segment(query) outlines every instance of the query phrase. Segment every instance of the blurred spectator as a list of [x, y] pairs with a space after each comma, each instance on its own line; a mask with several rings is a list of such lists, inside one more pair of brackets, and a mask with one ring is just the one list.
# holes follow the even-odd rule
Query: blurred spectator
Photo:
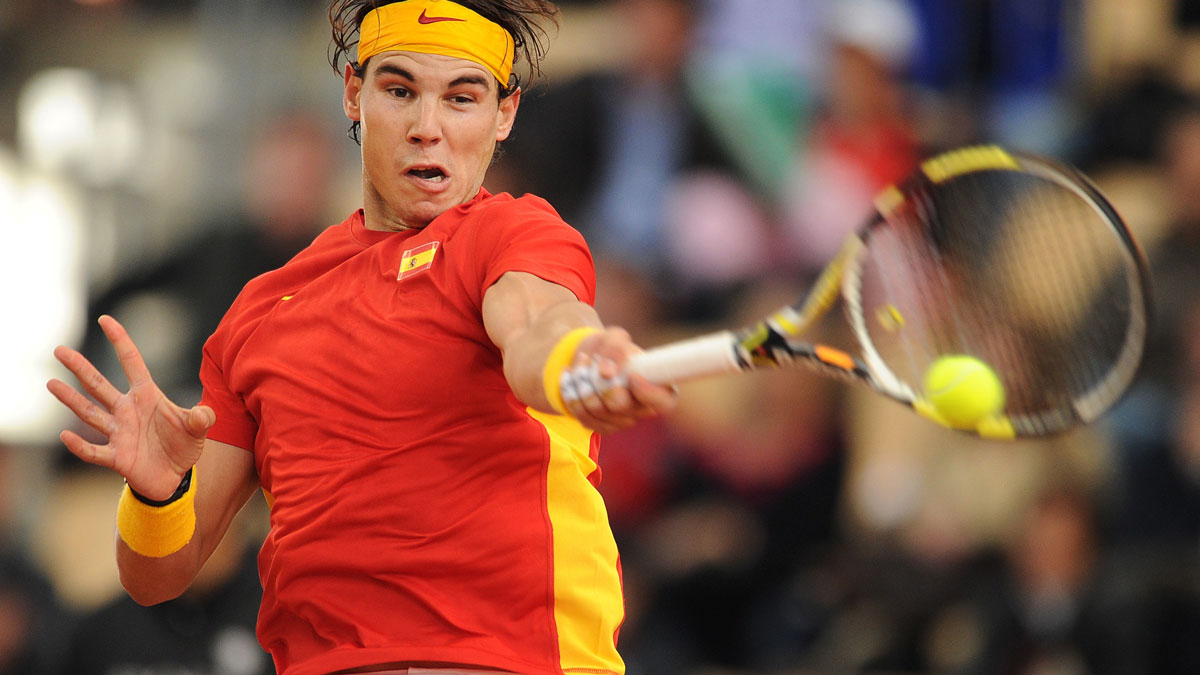
[[[1193, 635], [1200, 622], [1200, 591], [1195, 578], [1195, 558], [1165, 557], [1111, 546], [1099, 496], [1065, 485], [1047, 487], [1033, 504], [1000, 559], [977, 566], [961, 605], [951, 604], [932, 622], [926, 641], [931, 666], [941, 671], [987, 674], [1078, 673], [1125, 675], [1198, 672], [1200, 652]], [[950, 641], [953, 637], [966, 638], [956, 645]]]
[[1169, 232], [1148, 254], [1154, 279], [1156, 323], [1152, 343], [1147, 353], [1146, 375], [1174, 390], [1172, 384], [1188, 374], [1178, 366], [1190, 341], [1189, 328], [1185, 321], [1190, 307], [1200, 300], [1200, 215], [1200, 99], [1189, 99], [1184, 103], [1173, 107], [1174, 112], [1165, 122], [1156, 147], [1160, 158], [1171, 200], [1167, 207], [1171, 210]]
[[1079, 673], [1135, 675], [1146, 671], [1146, 636], [1136, 597], [1113, 578], [1107, 578], [1102, 566], [1099, 533], [1092, 496], [1067, 489], [1052, 489], [1044, 493], [1033, 505], [1009, 549], [1007, 557], [993, 582], [975, 586], [975, 618], [982, 622], [980, 650], [969, 659], [965, 671], [975, 673]]
[[670, 276], [688, 265], [671, 260], [667, 223], [672, 217], [669, 196], [687, 188], [679, 180], [702, 168], [726, 172], [732, 165], [697, 111], [683, 81], [685, 62], [692, 48], [699, 0], [615, 0], [611, 5], [613, 24], [626, 32], [612, 38], [625, 40], [624, 57], [615, 71], [589, 73], [568, 82], [552, 82], [545, 91], [532, 91], [522, 100], [522, 117], [498, 167], [508, 179], [498, 187], [518, 193], [531, 192], [544, 196], [572, 224], [583, 232], [597, 258], [607, 258], [653, 279], [660, 296], [670, 296]]
[[1049, 486], [1035, 494], [1006, 537], [991, 544], [969, 547], [957, 560], [924, 558], [883, 542], [850, 549], [851, 554], [823, 575], [830, 588], [822, 594], [807, 590], [809, 599], [825, 599], [828, 623], [801, 661], [819, 672], [899, 672], [1031, 675], [1040, 674], [1191, 672], [1184, 670], [1147, 670], [1152, 657], [1147, 596], [1128, 569], [1104, 557], [1101, 525], [1097, 518], [1095, 495], [1065, 484]]
[[[333, 222], [328, 209], [336, 163], [333, 141], [323, 120], [299, 111], [269, 118], [246, 152], [242, 181], [244, 188], [243, 201], [228, 208], [225, 216], [203, 228], [200, 237], [180, 245], [175, 254], [140, 274], [123, 280], [92, 301], [88, 315], [115, 314], [135, 337], [167, 396], [183, 400], [198, 399], [198, 375], [202, 346], [245, 283], [261, 273], [279, 267], [309, 243], [321, 229]], [[111, 348], [93, 322], [83, 350], [104, 372], [115, 373], [118, 369]]]
[[1196, 298], [1187, 313], [1185, 324], [1187, 339], [1183, 353], [1183, 365], [1187, 374], [1181, 398], [1179, 419], [1174, 445], [1176, 449], [1175, 457], [1180, 474], [1191, 486], [1195, 505], [1189, 510], [1193, 517], [1190, 530], [1185, 530], [1182, 540], [1200, 546], [1200, 542], [1195, 535], [1200, 534], [1200, 298]]
[[1104, 91], [1094, 103], [1085, 123], [1087, 141], [1075, 152], [1076, 159], [1085, 169], [1092, 170], [1122, 163], [1149, 165], [1159, 163], [1168, 125], [1186, 101], [1186, 94], [1164, 73], [1152, 68], [1143, 68], [1124, 86]]
[[827, 31], [832, 46], [825, 95], [809, 137], [803, 141], [784, 201], [784, 216], [790, 247], [803, 270], [814, 274], [830, 260], [848, 234], [859, 227], [880, 190], [906, 176], [921, 159], [907, 99], [904, 74], [919, 37], [913, 11], [902, 0], [846, 0], [833, 9]]
[[[1196, 556], [1200, 537], [1200, 402], [1200, 376], [1193, 375], [1177, 384], [1179, 390], [1148, 402], [1146, 392], [1137, 392], [1138, 399], [1130, 403], [1125, 413], [1141, 409], [1149, 428], [1136, 433], [1123, 432], [1119, 471], [1116, 476], [1118, 520], [1116, 524], [1118, 544], [1177, 555]], [[1200, 329], [1200, 311], [1193, 310], [1192, 331]], [[1152, 401], [1160, 401], [1167, 409], [1158, 409]]]
[[23, 494], [16, 484], [31, 477], [20, 472], [16, 466], [14, 453], [33, 450], [18, 450], [0, 443], [0, 500], [0, 675], [34, 675], [52, 672], [61, 656], [61, 643], [70, 628], [71, 617], [44, 573], [29, 558], [18, 534], [18, 507], [12, 497]]
[[750, 6], [742, 0], [705, 0], [696, 42], [687, 71], [687, 83], [698, 108], [757, 195], [774, 203], [784, 190], [796, 143], [805, 135], [814, 101], [824, 87], [828, 47], [824, 30], [830, 9], [844, 3], [840, 0], [757, 0]]
[[1153, 279], [1155, 313], [1142, 370], [1130, 394], [1118, 409], [1115, 426], [1120, 442], [1120, 471], [1115, 475], [1118, 488], [1118, 535], [1122, 544], [1194, 553], [1200, 534], [1200, 482], [1191, 450], [1195, 447], [1195, 398], [1200, 387], [1200, 348], [1195, 340], [1200, 331], [1200, 187], [1200, 103], [1190, 101], [1174, 108], [1164, 125], [1160, 143], [1161, 163], [1168, 188], [1170, 219], [1168, 232], [1148, 252]]
[[176, 675], [183, 673], [222, 675], [267, 675], [275, 672], [269, 655], [259, 646], [254, 630], [262, 593], [255, 560], [265, 507], [260, 500], [254, 500], [235, 519], [227, 536], [223, 539], [187, 591], [177, 599], [149, 607], [139, 606], [124, 592], [108, 604], [84, 616], [65, 645], [62, 675]]
[[61, 607], [54, 591], [41, 571], [31, 564], [19, 550], [0, 548], [0, 675], [33, 675], [52, 672], [60, 656], [61, 642], [68, 630], [69, 616]]
[[981, 0], [973, 3], [954, 0], [911, 0], [921, 26], [922, 39], [913, 64], [913, 77], [925, 93], [924, 136], [927, 143], [938, 146], [952, 146], [982, 138], [1018, 149], [1066, 156], [1077, 142], [1079, 120], [1071, 85], [1075, 82], [1073, 46], [1079, 41], [1078, 25], [1070, 20], [1078, 15], [1079, 0]]

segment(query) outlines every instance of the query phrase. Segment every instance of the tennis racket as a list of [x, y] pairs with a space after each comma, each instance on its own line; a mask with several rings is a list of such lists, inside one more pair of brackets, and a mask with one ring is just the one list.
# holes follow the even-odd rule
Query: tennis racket
[[[1143, 353], [1150, 307], [1148, 270], [1142, 252], [1114, 209], [1086, 177], [1076, 170], [1037, 156], [1007, 151], [997, 146], [972, 146], [932, 157], [906, 180], [881, 192], [866, 224], [846, 242], [799, 303], [778, 310], [756, 324], [652, 348], [631, 358], [624, 369], [662, 385], [774, 367], [810, 366], [825, 374], [864, 385], [944, 426], [950, 426], [921, 391], [925, 373], [943, 355], [966, 355], [988, 364], [1004, 387], [1004, 409], [959, 430], [983, 437], [1005, 439], [1053, 434], [1094, 420], [1114, 404], [1133, 379]], [[837, 303], [840, 296], [855, 347], [851, 351], [802, 339]]]

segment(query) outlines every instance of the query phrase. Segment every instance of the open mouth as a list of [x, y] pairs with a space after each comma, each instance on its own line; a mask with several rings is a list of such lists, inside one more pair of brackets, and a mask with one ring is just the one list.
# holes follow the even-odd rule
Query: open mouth
[[435, 182], [443, 182], [447, 177], [442, 169], [436, 167], [418, 168], [409, 169], [408, 174], [419, 179]]

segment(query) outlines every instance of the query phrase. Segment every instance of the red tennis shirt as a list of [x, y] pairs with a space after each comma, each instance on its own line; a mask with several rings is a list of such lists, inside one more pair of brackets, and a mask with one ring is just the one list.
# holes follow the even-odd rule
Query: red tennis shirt
[[617, 552], [599, 493], [598, 441], [569, 418], [540, 414], [519, 402], [504, 379], [500, 352], [487, 335], [480, 315], [485, 290], [507, 271], [525, 271], [570, 289], [584, 303], [594, 301], [594, 267], [584, 240], [541, 199], [480, 192], [474, 200], [444, 213], [422, 230], [382, 232], [365, 229], [361, 211], [327, 230], [285, 266], [248, 283], [204, 348], [202, 401], [218, 414], [209, 438], [253, 451], [257, 472], [270, 505], [270, 530], [258, 558], [264, 596], [256, 631], [283, 675], [318, 675], [341, 669], [392, 662], [441, 662], [482, 666], [534, 675], [624, 672], [614, 644], [623, 613]]

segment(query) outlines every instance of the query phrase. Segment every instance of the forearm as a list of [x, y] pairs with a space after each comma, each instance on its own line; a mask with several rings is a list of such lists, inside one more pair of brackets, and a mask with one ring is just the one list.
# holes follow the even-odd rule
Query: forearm
[[[586, 426], [602, 433], [628, 427], [645, 417], [666, 412], [674, 406], [674, 392], [635, 376], [625, 384], [565, 400], [561, 398], [559, 375], [569, 369], [573, 372], [596, 367], [596, 374], [606, 380], [616, 380], [626, 360], [638, 350], [627, 332], [620, 328], [604, 327], [594, 309], [563, 287], [524, 273], [509, 272], [494, 284], [485, 295], [483, 306], [484, 323], [492, 340], [502, 351], [505, 378], [516, 396], [528, 406], [548, 413], [564, 413], [574, 417]], [[586, 332], [571, 333], [579, 329], [591, 329]]]
[[175, 598], [188, 588], [228, 529], [230, 523], [258, 487], [252, 454], [239, 448], [210, 440], [206, 442], [204, 453], [194, 468], [189, 490], [179, 499], [162, 507], [139, 502], [127, 487], [118, 508], [116, 554], [121, 583], [135, 601], [146, 606]]
[[118, 503], [116, 544], [118, 568], [122, 584], [134, 600], [146, 606], [174, 598], [185, 590], [199, 570], [202, 544], [197, 534], [195, 500], [198, 483], [195, 470], [188, 471], [176, 492], [163, 502], [151, 501], [126, 486]]
[[504, 353], [504, 370], [506, 378], [518, 398], [527, 405], [545, 412], [559, 412], [549, 399], [543, 378], [548, 358], [565, 335], [577, 329], [586, 327], [600, 332], [604, 328], [594, 309], [585, 303], [574, 301], [567, 301], [550, 306], [533, 318], [520, 336], [510, 342], [511, 347]]

